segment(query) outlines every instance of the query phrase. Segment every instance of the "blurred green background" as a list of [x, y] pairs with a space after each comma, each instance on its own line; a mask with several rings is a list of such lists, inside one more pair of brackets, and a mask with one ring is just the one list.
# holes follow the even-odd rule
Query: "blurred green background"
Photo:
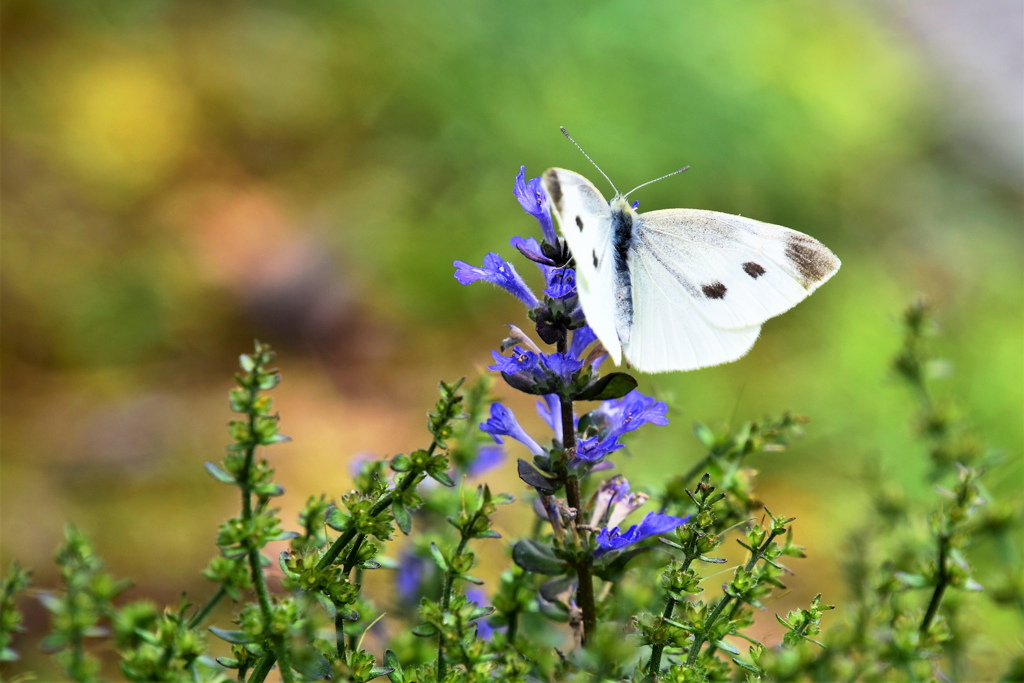
[[[957, 11], [953, 3], [854, 3], [788, 0], [769, 3], [309, 2], [305, 3], [10, 0], [3, 5], [2, 464], [2, 559], [34, 566], [39, 584], [54, 583], [49, 558], [69, 518], [92, 535], [115, 572], [137, 579], [135, 593], [174, 603], [183, 588], [201, 600], [209, 591], [197, 574], [214, 551], [215, 524], [235, 509], [234, 495], [204, 474], [202, 462], [219, 458], [226, 440], [226, 394], [238, 355], [257, 337], [277, 347], [284, 380], [275, 397], [292, 443], [273, 449], [289, 520], [310, 492], [337, 496], [349, 488], [348, 462], [356, 454], [392, 455], [424, 444], [423, 415], [434, 399], [436, 381], [480, 372], [510, 322], [526, 325], [519, 303], [487, 286], [460, 287], [452, 277], [455, 258], [478, 264], [489, 250], [516, 257], [507, 239], [538, 232], [511, 194], [520, 163], [532, 177], [555, 165], [598, 176], [557, 130], [564, 124], [621, 188], [633, 186], [686, 164], [690, 172], [641, 190], [642, 210], [689, 206], [738, 213], [805, 231], [831, 246], [845, 264], [837, 276], [803, 305], [766, 325], [754, 351], [737, 363], [704, 371], [641, 377], [641, 387], [673, 402], [672, 424], [636, 438], [625, 470], [640, 482], [685, 469], [701, 455], [690, 428], [698, 420], [720, 427], [788, 409], [811, 416], [807, 437], [786, 453], [762, 461], [761, 497], [777, 512], [798, 516], [797, 537], [810, 548], [777, 612], [818, 592], [842, 605], [838, 563], [845, 533], [868, 506], [862, 471], [870, 459], [917, 495], [927, 495], [925, 450], [911, 436], [912, 401], [888, 370], [899, 343], [898, 312], [919, 293], [938, 304], [944, 333], [937, 346], [956, 368], [942, 389], [955, 395], [987, 438], [1017, 461], [989, 484], [1005, 498], [1020, 496], [1024, 362], [1024, 282], [1021, 4], [991, 1]], [[1020, 639], [1019, 621], [994, 611], [982, 619], [997, 649]], [[519, 495], [511, 454], [494, 487]], [[511, 401], [526, 424], [537, 427], [529, 401]]]

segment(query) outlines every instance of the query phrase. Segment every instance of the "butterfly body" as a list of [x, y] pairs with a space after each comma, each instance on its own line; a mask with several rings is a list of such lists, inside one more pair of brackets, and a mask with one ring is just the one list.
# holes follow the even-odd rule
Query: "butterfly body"
[[542, 177], [562, 233], [575, 259], [579, 298], [588, 322], [617, 365], [624, 356], [636, 368], [650, 372], [693, 369], [736, 360], [753, 347], [762, 323], [797, 304], [838, 271], [840, 260], [820, 242], [794, 230], [730, 214], [694, 209], [674, 209], [637, 213], [620, 194], [608, 202], [584, 176], [562, 169], [550, 169]]

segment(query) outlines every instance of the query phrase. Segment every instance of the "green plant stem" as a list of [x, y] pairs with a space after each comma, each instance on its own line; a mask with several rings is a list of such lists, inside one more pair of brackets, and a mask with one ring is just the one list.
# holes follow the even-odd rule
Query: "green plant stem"
[[[648, 680], [656, 680], [660, 671], [661, 661], [664, 649], [664, 645], [659, 643], [652, 646], [651, 656], [648, 665]], [[665, 608], [663, 609], [662, 618], [664, 620], [671, 619], [677, 602], [673, 597], [667, 595]]]
[[195, 612], [188, 622], [187, 627], [191, 629], [197, 628], [227, 593], [226, 589], [221, 585], [216, 592], [207, 601], [200, 609]]
[[920, 627], [920, 632], [922, 635], [926, 634], [937, 612], [948, 583], [948, 575], [946, 569], [947, 560], [948, 540], [946, 535], [943, 533], [939, 535], [937, 574], [937, 582]]
[[[577, 601], [582, 613], [583, 629], [581, 644], [585, 646], [596, 627], [596, 608], [592, 577], [588, 558], [577, 562], [575, 566], [578, 580]], [[585, 550], [590, 538], [582, 528], [580, 518], [583, 513], [578, 476], [568, 473], [565, 484], [567, 504], [576, 512], [571, 521], [576, 532], [575, 536], [581, 539]], [[566, 459], [565, 466], [568, 471], [569, 460], [576, 448], [572, 401], [564, 397], [560, 397], [563, 444]]]
[[[250, 485], [250, 477], [257, 445], [255, 436], [256, 418], [255, 412], [249, 412], [249, 435], [251, 440], [246, 449], [244, 465], [239, 483], [241, 489], [242, 505], [242, 521], [246, 529], [252, 532], [253, 514]], [[246, 553], [252, 579], [259, 603], [262, 621], [265, 629], [269, 633], [272, 617], [269, 594], [262, 571], [260, 553], [250, 536], [246, 543]], [[253, 386], [250, 390], [250, 404], [256, 400], [257, 389]]]
[[[406, 473], [394, 489], [386, 493], [374, 504], [369, 512], [369, 516], [375, 517], [390, 507], [396, 496], [411, 488], [417, 481], [420, 473], [411, 471]], [[334, 541], [318, 562], [317, 568], [321, 570], [326, 568], [332, 564], [344, 549], [358, 533], [354, 528], [349, 528]], [[434, 439], [428, 449], [428, 456], [432, 456], [438, 447], [437, 439]]]
[[[696, 664], [701, 648], [706, 641], [719, 617], [725, 609], [735, 598], [729, 594], [722, 596], [711, 613], [705, 621], [704, 627], [698, 633], [694, 634], [694, 640], [685, 664], [690, 668]], [[778, 535], [773, 530], [763, 544], [753, 552], [750, 559], [745, 566], [744, 571], [748, 572], [752, 571], [756, 564], [763, 556], [772, 542]]]
[[[256, 433], [256, 411], [250, 407], [257, 401], [258, 391], [253, 374], [249, 374], [252, 382], [248, 388], [250, 409], [248, 427], [249, 442], [246, 448], [244, 464], [239, 482], [242, 500], [242, 521], [246, 528], [251, 531], [253, 527], [253, 511], [250, 481], [257, 446]], [[262, 571], [260, 550], [250, 536], [246, 543], [246, 553], [254, 588], [258, 598], [263, 628], [266, 633], [272, 633], [272, 612], [268, 588]], [[262, 680], [273, 665], [275, 659], [281, 660], [283, 664], [280, 668], [282, 680], [288, 683], [292, 680], [290, 668], [286, 663], [286, 655], [283, 642], [275, 641], [274, 646], [275, 653], [271, 655], [266, 670], [257, 678], [255, 670], [250, 682], [257, 683]]]
[[[659, 643], [652, 646], [651, 656], [648, 665], [648, 680], [656, 680], [660, 671], [661, 661], [665, 645]], [[698, 537], [694, 536], [685, 550], [685, 556], [680, 569], [681, 573], [686, 572], [694, 561], [700, 554], [697, 549]], [[672, 596], [668, 594], [662, 616], [663, 620], [672, 619], [675, 606], [679, 603]], [[697, 514], [704, 508], [699, 508]]]
[[[471, 536], [466, 532], [473, 529], [482, 512], [482, 507], [474, 513], [467, 524], [460, 528], [460, 541], [445, 573], [444, 578], [440, 604], [442, 613], [447, 612], [450, 605], [452, 591], [456, 574], [451, 564], [461, 556], [469, 541]], [[444, 656], [444, 631], [438, 633], [438, 648], [436, 664], [437, 681], [442, 680], [446, 674], [447, 665]]]
[[[401, 494], [415, 484], [419, 479], [420, 472], [410, 472], [406, 473], [394, 490], [386, 492], [372, 507], [369, 513], [370, 517], [375, 517], [390, 507], [397, 494]], [[317, 569], [322, 570], [333, 564], [344, 549], [356, 536], [358, 532], [353, 528], [349, 528], [334, 541], [317, 563]], [[266, 664], [266, 669], [259, 678], [251, 677], [249, 683], [258, 683], [263, 680], [276, 660], [273, 653], [267, 653], [261, 659], [258, 666]], [[436, 436], [427, 450], [428, 457], [433, 455], [439, 445]], [[344, 636], [343, 631], [339, 635], [343, 640]]]
[[248, 679], [248, 683], [258, 683], [262, 682], [273, 668], [275, 661], [275, 657], [273, 653], [265, 653], [258, 661]]

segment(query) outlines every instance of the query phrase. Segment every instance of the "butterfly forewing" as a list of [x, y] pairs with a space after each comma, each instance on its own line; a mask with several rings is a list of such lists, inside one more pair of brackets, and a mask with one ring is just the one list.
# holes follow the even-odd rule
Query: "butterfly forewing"
[[794, 230], [734, 215], [702, 210], [674, 209], [648, 212], [637, 216], [631, 266], [635, 270], [637, 262], [657, 263], [669, 279], [678, 283], [677, 294], [686, 296], [712, 326], [727, 329], [740, 329], [756, 326], [788, 310], [804, 299], [838, 270], [841, 261], [819, 241]]
[[590, 181], [578, 174], [564, 169], [550, 169], [543, 175], [543, 182], [563, 234], [575, 259], [578, 295], [588, 322], [617, 365], [621, 360], [621, 348], [616, 331], [615, 308], [615, 280], [611, 240], [611, 213], [608, 203]]

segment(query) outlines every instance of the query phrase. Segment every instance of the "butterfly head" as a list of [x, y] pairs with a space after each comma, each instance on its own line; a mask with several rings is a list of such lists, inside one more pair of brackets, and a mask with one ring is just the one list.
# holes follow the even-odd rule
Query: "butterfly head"
[[609, 202], [609, 205], [613, 213], [621, 211], [629, 213], [635, 213], [635, 206], [629, 202], [626, 196], [617, 193]]

